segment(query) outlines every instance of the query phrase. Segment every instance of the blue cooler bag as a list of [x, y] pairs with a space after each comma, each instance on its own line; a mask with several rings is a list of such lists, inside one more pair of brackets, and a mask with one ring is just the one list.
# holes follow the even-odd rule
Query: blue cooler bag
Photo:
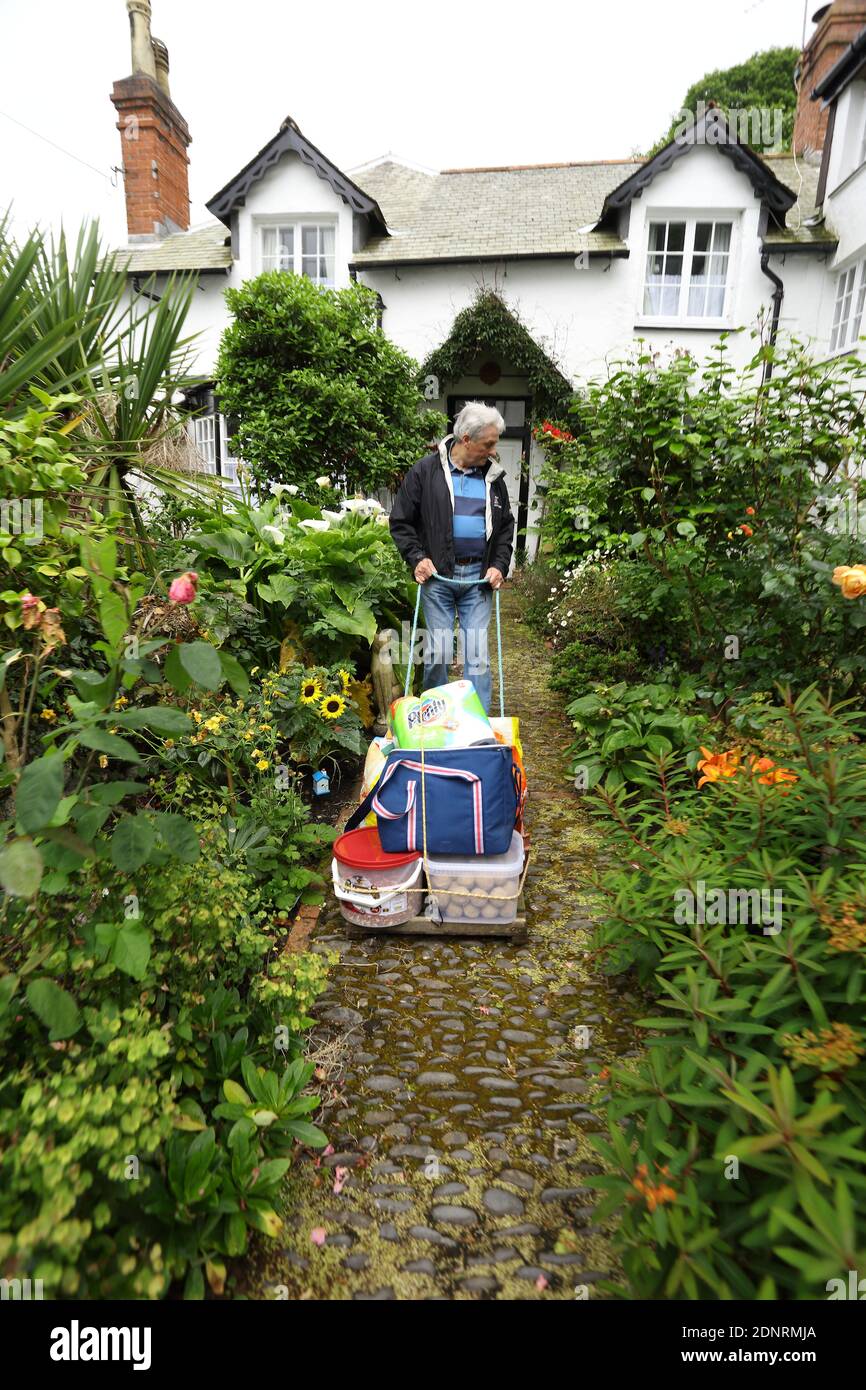
[[[500, 744], [476, 747], [425, 751], [423, 764], [426, 807], [426, 847], [428, 854], [479, 855], [503, 854], [510, 848], [519, 802], [519, 770], [515, 767], [511, 748]], [[389, 754], [376, 785], [345, 824], [347, 832], [359, 825], [371, 810], [376, 814], [380, 840], [385, 853], [397, 853], [425, 848], [422, 820], [421, 757], [420, 751], [395, 749]]]

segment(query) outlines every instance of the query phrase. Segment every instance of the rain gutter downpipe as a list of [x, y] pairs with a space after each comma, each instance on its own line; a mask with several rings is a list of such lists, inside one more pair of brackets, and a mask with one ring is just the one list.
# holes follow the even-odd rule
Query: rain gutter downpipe
[[[760, 267], [763, 274], [774, 284], [773, 299], [773, 311], [769, 344], [770, 348], [775, 348], [779, 325], [781, 305], [784, 295], [784, 285], [780, 277], [770, 270], [768, 264], [770, 253], [769, 249], [762, 249]], [[768, 359], [764, 364], [762, 380], [762, 386], [768, 382], [772, 374], [772, 361]]]

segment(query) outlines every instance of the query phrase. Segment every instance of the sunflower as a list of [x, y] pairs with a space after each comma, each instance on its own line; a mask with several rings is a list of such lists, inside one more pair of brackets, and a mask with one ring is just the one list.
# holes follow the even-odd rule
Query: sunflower
[[324, 697], [320, 702], [320, 709], [322, 717], [329, 720], [334, 720], [340, 717], [343, 713], [346, 707], [346, 700], [339, 694], [333, 693]]
[[352, 678], [347, 670], [340, 668], [338, 673], [341, 681], [343, 694], [345, 695], [348, 691]]
[[322, 687], [318, 680], [314, 678], [308, 678], [301, 683], [300, 692], [300, 702], [307, 704], [314, 704], [321, 700], [322, 696]]

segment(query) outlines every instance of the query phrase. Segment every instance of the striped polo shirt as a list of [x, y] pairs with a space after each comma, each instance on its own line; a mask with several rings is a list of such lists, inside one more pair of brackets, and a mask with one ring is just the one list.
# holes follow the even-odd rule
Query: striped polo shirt
[[486, 541], [485, 517], [486, 507], [486, 490], [484, 477], [480, 469], [474, 468], [468, 471], [456, 467], [451, 460], [451, 449], [449, 445], [448, 459], [454, 496], [453, 536], [455, 554], [481, 559], [484, 553]]

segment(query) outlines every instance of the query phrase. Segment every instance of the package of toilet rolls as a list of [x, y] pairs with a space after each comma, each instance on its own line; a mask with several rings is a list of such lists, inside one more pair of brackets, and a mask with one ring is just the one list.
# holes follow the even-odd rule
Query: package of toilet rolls
[[425, 690], [420, 697], [408, 696], [395, 700], [390, 707], [389, 723], [396, 745], [402, 749], [424, 749], [433, 750], [470, 747], [477, 744], [493, 743], [495, 737], [490, 722], [471, 680], [459, 680]]
[[515, 830], [509, 850], [505, 854], [482, 856], [427, 856], [426, 867], [430, 900], [442, 921], [492, 923], [510, 923], [516, 918], [519, 887], [524, 861], [524, 844], [522, 836]]

